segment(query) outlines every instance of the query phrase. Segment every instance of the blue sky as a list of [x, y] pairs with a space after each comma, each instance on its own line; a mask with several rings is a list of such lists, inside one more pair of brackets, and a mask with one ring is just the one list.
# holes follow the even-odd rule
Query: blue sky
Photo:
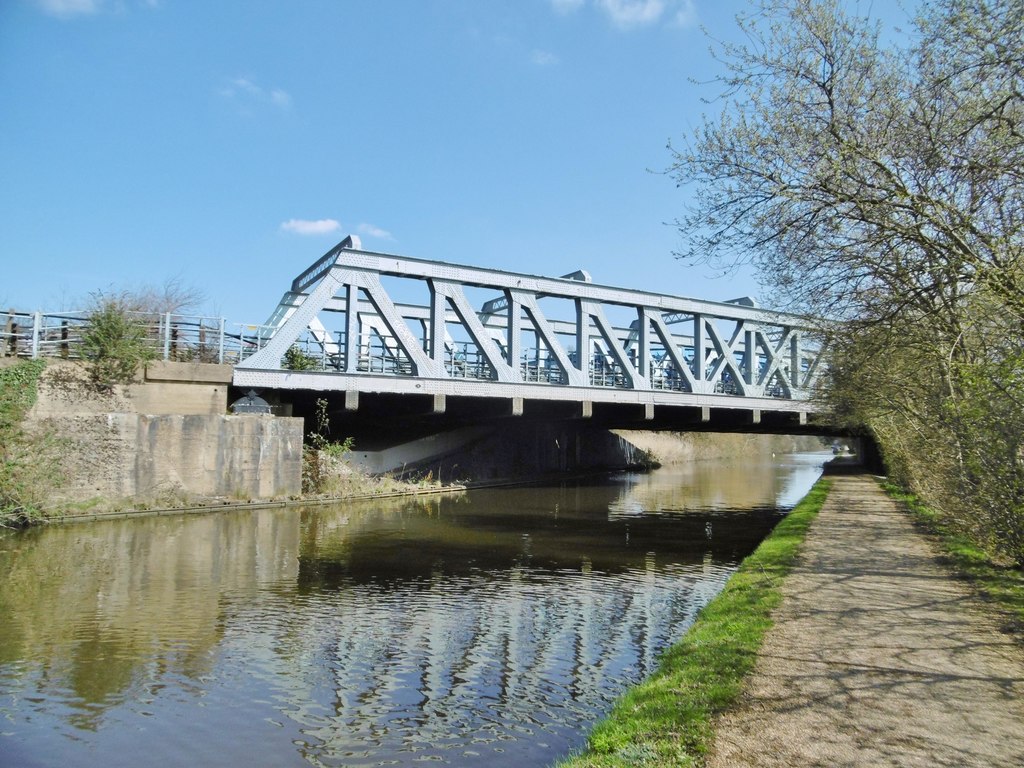
[[739, 0], [0, 0], [0, 304], [27, 310], [81, 309], [92, 292], [162, 284], [175, 277], [205, 292], [204, 313], [243, 323], [264, 320], [294, 276], [348, 233], [359, 234], [365, 249], [543, 275], [560, 275], [583, 267], [600, 283], [716, 300], [758, 292], [749, 274], [711, 280], [706, 270], [685, 268], [671, 256], [682, 240], [671, 223], [682, 211], [686, 193], [662, 172], [672, 161], [666, 145], [696, 126], [712, 89], [693, 85], [716, 71], [701, 26], [717, 37], [732, 36]]

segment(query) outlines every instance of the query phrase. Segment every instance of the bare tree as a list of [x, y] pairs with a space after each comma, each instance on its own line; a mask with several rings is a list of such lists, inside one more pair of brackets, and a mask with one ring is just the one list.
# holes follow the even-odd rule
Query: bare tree
[[177, 314], [195, 312], [205, 299], [205, 295], [201, 289], [183, 282], [179, 276], [166, 279], [161, 285], [147, 285], [137, 289], [122, 293], [134, 311], [145, 313], [160, 314], [173, 313]]
[[1024, 474], [1019, 437], [1024, 428], [1021, 336], [1024, 322], [1024, 3], [989, 0], [939, 0], [923, 3], [908, 34], [882, 45], [880, 24], [848, 13], [840, 0], [761, 0], [738, 20], [744, 42], [712, 44], [726, 72], [716, 81], [719, 111], [672, 151], [671, 175], [694, 190], [693, 201], [677, 224], [689, 242], [679, 258], [725, 267], [752, 262], [780, 300], [823, 319], [833, 340], [832, 374], [824, 395], [836, 415], [873, 429], [892, 468], [997, 552], [1024, 563]]

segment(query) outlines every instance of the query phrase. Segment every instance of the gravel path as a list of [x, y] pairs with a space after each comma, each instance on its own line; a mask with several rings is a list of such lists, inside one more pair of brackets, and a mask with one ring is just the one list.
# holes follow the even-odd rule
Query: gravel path
[[839, 476], [807, 539], [798, 564], [783, 586], [784, 598], [738, 707], [719, 720], [715, 748], [707, 764], [713, 768], [830, 766], [917, 766], [1013, 768], [1024, 767], [1024, 648], [999, 630], [981, 602], [939, 562], [932, 543], [914, 530], [911, 522], [868, 476]]

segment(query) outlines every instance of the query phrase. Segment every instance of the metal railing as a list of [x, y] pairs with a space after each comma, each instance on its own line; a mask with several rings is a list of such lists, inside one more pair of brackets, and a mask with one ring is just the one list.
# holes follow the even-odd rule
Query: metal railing
[[[140, 324], [155, 359], [235, 365], [260, 351], [273, 337], [277, 327], [266, 325], [227, 323], [225, 319], [169, 313], [127, 313]], [[9, 311], [0, 313], [0, 357], [84, 359], [87, 355], [85, 342], [90, 325], [90, 311], [40, 312]], [[413, 364], [393, 337], [378, 335], [360, 342], [357, 372], [403, 376], [414, 376]], [[483, 354], [470, 342], [453, 342], [446, 350], [444, 369], [450, 378], [484, 381], [495, 381], [496, 373]], [[328, 354], [326, 346], [311, 334], [305, 334], [291, 345], [305, 356], [309, 370], [345, 371], [344, 334], [337, 334], [336, 354]], [[566, 376], [546, 350], [533, 348], [522, 351], [519, 370], [524, 383], [566, 384]], [[647, 362], [652, 389], [691, 392], [691, 388], [662, 348], [654, 348]], [[628, 372], [610, 355], [594, 353], [587, 364], [587, 379], [592, 387], [629, 388]], [[740, 388], [727, 370], [713, 384], [714, 393], [739, 396]], [[765, 386], [765, 396], [785, 398], [789, 394], [781, 379]], [[683, 360], [693, 374], [693, 349], [684, 350]], [[575, 362], [574, 349], [568, 355]]]
[[[262, 349], [274, 330], [265, 326], [248, 324], [228, 324], [225, 319], [181, 314], [128, 312], [128, 316], [139, 324], [146, 342], [158, 360], [235, 364]], [[91, 324], [90, 311], [24, 312], [11, 309], [0, 313], [0, 357], [17, 357], [24, 358], [57, 357], [67, 359], [87, 358], [86, 341]]]

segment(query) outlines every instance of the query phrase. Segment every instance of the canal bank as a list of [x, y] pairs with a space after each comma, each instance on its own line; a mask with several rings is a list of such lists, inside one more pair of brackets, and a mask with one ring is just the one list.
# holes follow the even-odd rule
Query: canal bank
[[1018, 766], [1024, 763], [1024, 652], [1018, 640], [1001, 632], [990, 608], [942, 562], [935, 543], [916, 528], [899, 504], [886, 496], [872, 477], [846, 474], [823, 481], [749, 558], [678, 645], [665, 655], [657, 674], [622, 698], [609, 718], [590, 735], [588, 751], [562, 766], [792, 766], [861, 765]]

